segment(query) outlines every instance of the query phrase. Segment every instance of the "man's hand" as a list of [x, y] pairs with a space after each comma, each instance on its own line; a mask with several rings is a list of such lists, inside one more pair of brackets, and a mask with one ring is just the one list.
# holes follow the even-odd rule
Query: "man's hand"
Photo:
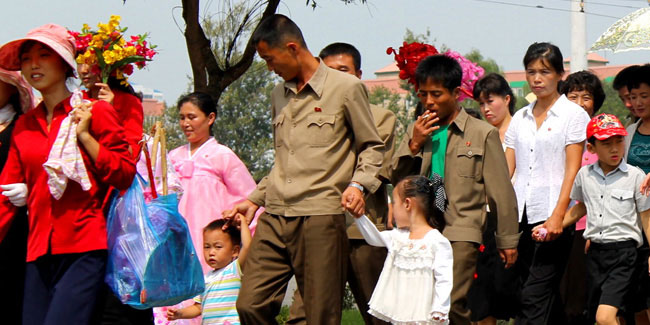
[[348, 211], [356, 218], [361, 217], [365, 212], [365, 202], [363, 194], [359, 189], [351, 186], [348, 186], [342, 195], [341, 201], [341, 205], [343, 209]]
[[227, 220], [226, 224], [223, 226], [223, 230], [225, 230], [229, 227], [231, 223], [235, 218], [237, 214], [241, 214], [244, 216], [247, 223], [250, 224], [254, 217], [256, 212], [260, 207], [248, 199], [244, 201], [237, 204], [230, 210], [224, 210], [222, 214], [223, 218]]
[[436, 112], [426, 111], [422, 115], [418, 117], [414, 124], [413, 135], [409, 142], [409, 148], [413, 154], [415, 154], [420, 151], [425, 142], [429, 139], [430, 135], [436, 130], [440, 128], [439, 126], [433, 124], [438, 123], [439, 119]]
[[499, 249], [499, 254], [501, 259], [505, 264], [505, 269], [507, 269], [513, 266], [514, 266], [518, 256], [518, 252], [516, 248], [511, 248], [513, 249]]

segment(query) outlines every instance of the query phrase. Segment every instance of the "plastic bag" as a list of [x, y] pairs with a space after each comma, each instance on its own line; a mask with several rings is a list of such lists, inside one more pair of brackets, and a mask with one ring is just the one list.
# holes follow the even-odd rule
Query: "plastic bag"
[[138, 309], [172, 305], [202, 293], [204, 289], [204, 281], [202, 269], [193, 246], [187, 225], [177, 209], [177, 195], [173, 194], [158, 197], [146, 204], [143, 194], [144, 180], [138, 175], [131, 186], [123, 196], [115, 197], [110, 207], [107, 223], [109, 256], [105, 281], [122, 302]]

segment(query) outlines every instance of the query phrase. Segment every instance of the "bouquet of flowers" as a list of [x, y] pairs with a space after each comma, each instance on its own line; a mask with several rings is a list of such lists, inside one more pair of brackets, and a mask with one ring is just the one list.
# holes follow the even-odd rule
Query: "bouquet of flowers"
[[133, 73], [134, 65], [141, 69], [145, 67], [147, 62], [152, 60], [153, 56], [158, 53], [154, 50], [157, 46], [149, 44], [146, 40], [147, 34], [131, 36], [129, 42], [125, 38], [124, 33], [128, 29], [119, 26], [121, 17], [113, 14], [107, 24], [97, 23], [98, 30], [94, 31], [86, 24], [83, 25], [81, 32], [76, 32], [70, 31], [76, 42], [76, 48], [78, 55], [76, 59], [77, 63], [90, 65], [96, 74], [101, 75], [102, 81], [105, 84], [110, 76], [114, 76], [124, 84], [128, 84], [127, 80], [129, 75]]
[[417, 85], [414, 79], [416, 68], [420, 61], [429, 56], [439, 54], [438, 50], [432, 45], [415, 42], [409, 43], [404, 42], [397, 52], [392, 46], [387, 49], [387, 54], [389, 55], [394, 54], [396, 63], [400, 70], [399, 74], [399, 78], [403, 80], [407, 80], [407, 82], [414, 85], [417, 91]]
[[[439, 54], [438, 50], [432, 45], [415, 42], [411, 43], [404, 42], [397, 52], [392, 46], [387, 49], [387, 55], [394, 54], [397, 65], [400, 70], [399, 76], [401, 80], [406, 80], [415, 86], [417, 92], [418, 86], [414, 78], [416, 68], [420, 61], [429, 56]], [[461, 55], [457, 52], [450, 50], [442, 54], [452, 58], [460, 64], [463, 74], [460, 89], [459, 102], [467, 98], [473, 98], [473, 89], [476, 82], [484, 73], [484, 69]]]

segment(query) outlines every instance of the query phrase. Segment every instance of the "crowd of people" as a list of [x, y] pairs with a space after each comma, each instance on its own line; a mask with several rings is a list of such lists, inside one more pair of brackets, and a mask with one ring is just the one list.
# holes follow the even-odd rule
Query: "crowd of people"
[[[182, 187], [178, 209], [186, 221], [205, 274], [205, 293], [175, 306], [138, 310], [123, 304], [104, 283], [107, 254], [106, 215], [112, 192], [128, 190], [134, 179], [143, 139], [142, 103], [131, 87], [112, 75], [105, 84], [92, 66], [76, 63], [75, 38], [62, 26], [48, 24], [0, 47], [0, 236], [2, 302], [8, 311], [2, 324], [274, 324], [292, 276], [299, 286], [294, 295], [287, 324], [340, 324], [345, 284], [349, 284], [365, 324], [495, 324], [500, 319], [522, 324], [650, 324], [649, 234], [650, 150], [650, 65], [631, 66], [618, 73], [613, 84], [630, 115], [625, 122], [610, 114], [597, 114], [606, 97], [599, 79], [588, 70], [565, 75], [562, 52], [552, 43], [532, 43], [523, 59], [527, 82], [536, 100], [515, 112], [515, 96], [503, 76], [491, 72], [476, 82], [472, 94], [481, 112], [463, 109], [458, 101], [464, 70], [455, 58], [441, 53], [421, 59], [411, 77], [420, 103], [400, 143], [396, 143], [394, 113], [369, 103], [368, 91], [361, 81], [361, 55], [354, 45], [331, 43], [316, 58], [308, 48], [297, 24], [280, 14], [262, 21], [251, 37], [259, 56], [283, 80], [272, 90], [270, 107], [275, 159], [270, 173], [256, 184], [238, 155], [212, 137], [218, 106], [209, 94], [194, 91], [178, 100], [179, 124], [188, 142], [168, 154]], [[71, 88], [70, 80], [79, 75], [83, 92]], [[38, 104], [32, 97], [32, 87], [43, 96]]]

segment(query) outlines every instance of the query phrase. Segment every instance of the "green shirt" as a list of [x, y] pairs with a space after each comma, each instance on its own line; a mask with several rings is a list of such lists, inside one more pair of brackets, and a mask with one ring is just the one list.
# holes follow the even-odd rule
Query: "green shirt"
[[446, 149], [448, 140], [447, 131], [449, 125], [443, 125], [432, 133], [432, 150], [431, 167], [431, 171], [430, 175], [436, 173], [442, 177], [440, 178], [444, 178], [445, 161], [446, 153]]

